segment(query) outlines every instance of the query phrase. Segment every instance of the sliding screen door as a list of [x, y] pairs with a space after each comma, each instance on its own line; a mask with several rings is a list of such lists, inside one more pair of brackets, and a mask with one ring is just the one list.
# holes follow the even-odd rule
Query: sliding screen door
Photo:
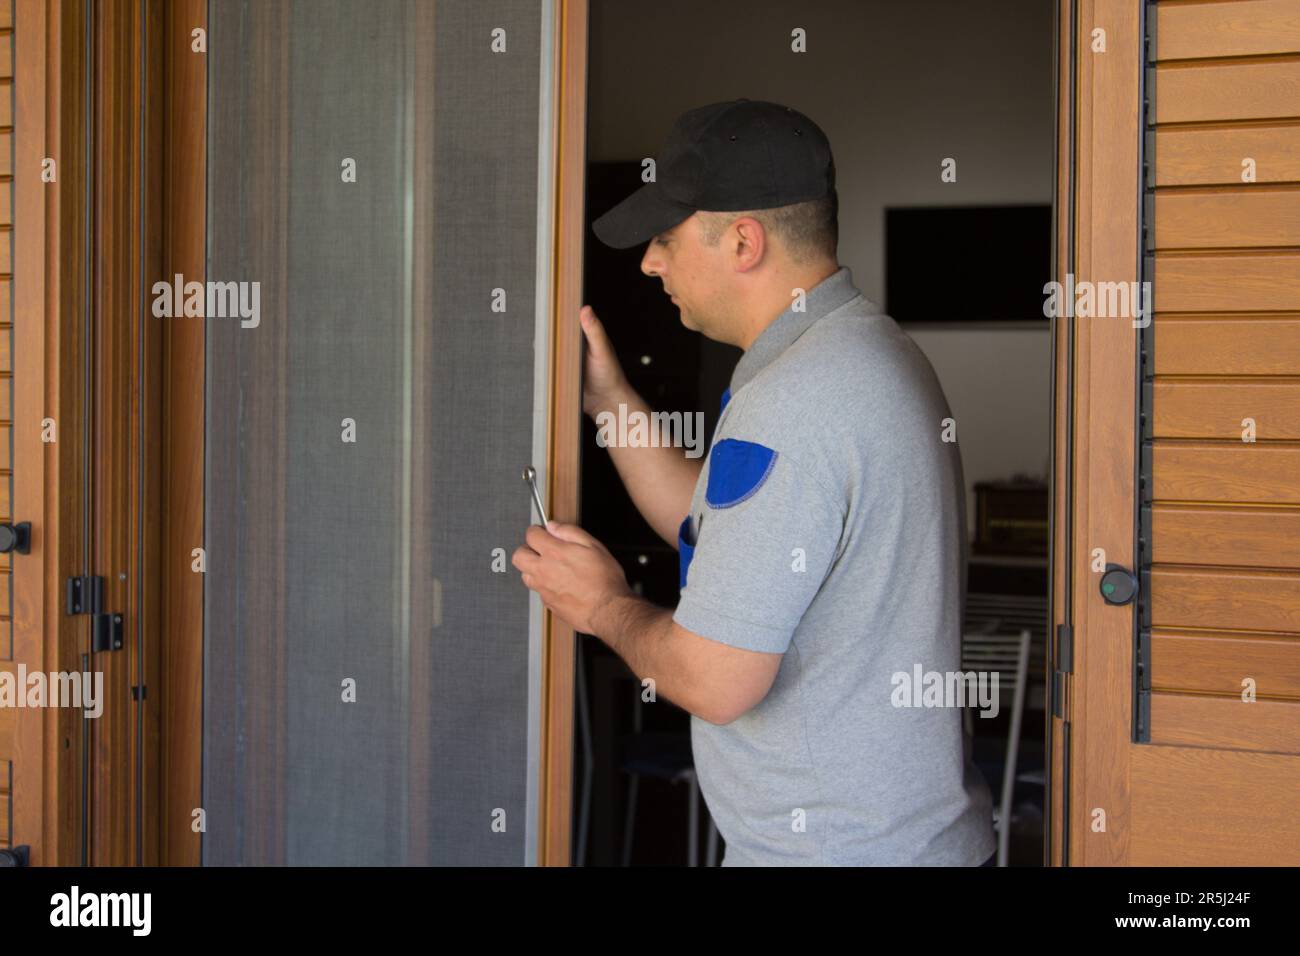
[[553, 9], [533, 0], [210, 0], [208, 15], [207, 305], [203, 730], [203, 862], [210, 864], [522, 864], [536, 860], [541, 614], [508, 561], [530, 521], [530, 502], [519, 474], [530, 463], [545, 475], [549, 195], [544, 185]]

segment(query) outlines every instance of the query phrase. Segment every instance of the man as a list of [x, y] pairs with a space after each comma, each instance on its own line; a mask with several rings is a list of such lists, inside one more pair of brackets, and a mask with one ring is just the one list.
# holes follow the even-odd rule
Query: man
[[[994, 850], [989, 790], [968, 757], [959, 708], [896, 706], [896, 675], [959, 671], [965, 564], [964, 490], [948, 407], [928, 361], [893, 321], [854, 287], [849, 270], [838, 265], [834, 166], [828, 141], [811, 119], [783, 106], [744, 99], [697, 108], [679, 117], [657, 161], [657, 176], [593, 224], [600, 240], [622, 249], [649, 240], [641, 270], [662, 280], [686, 327], [745, 350], [731, 378], [709, 456], [703, 464], [667, 447], [610, 447], [614, 462], [636, 505], [659, 535], [679, 548], [683, 589], [676, 611], [656, 607], [631, 593], [619, 565], [599, 542], [574, 525], [531, 527], [513, 559], [525, 583], [565, 622], [608, 643], [639, 677], [692, 714], [692, 744], [700, 786], [727, 847], [724, 864], [981, 865]], [[602, 325], [588, 306], [579, 315], [587, 342], [584, 411], [650, 411], [623, 375]]]

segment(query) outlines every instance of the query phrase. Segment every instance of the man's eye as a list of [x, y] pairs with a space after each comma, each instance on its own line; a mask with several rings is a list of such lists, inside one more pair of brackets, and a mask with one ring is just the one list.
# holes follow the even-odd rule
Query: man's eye
[[664, 238], [660, 237], [656, 237], [655, 241], [658, 245], [665, 246], [668, 244], [668, 240]]

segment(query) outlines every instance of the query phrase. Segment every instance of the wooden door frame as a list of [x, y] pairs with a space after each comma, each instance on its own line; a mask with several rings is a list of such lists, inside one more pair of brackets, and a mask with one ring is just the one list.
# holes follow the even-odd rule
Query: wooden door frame
[[[164, 644], [162, 666], [164, 704], [161, 770], [161, 861], [175, 866], [200, 863], [200, 836], [192, 827], [193, 811], [202, 806], [203, 576], [191, 572], [191, 551], [203, 542], [204, 389], [205, 346], [202, 322], [170, 322], [163, 333], [163, 432], [160, 453], [168, 480], [162, 542]], [[551, 284], [543, 293], [549, 301], [552, 385], [547, 413], [550, 452], [545, 485], [552, 516], [575, 522], [578, 508], [582, 339], [577, 317], [581, 302], [584, 206], [588, 0], [555, 0], [556, 30], [552, 61], [552, 127], [543, 144], [550, 152], [555, 194]], [[188, 54], [191, 30], [207, 27], [205, 0], [174, 0], [167, 4], [166, 45], [167, 132], [162, 190], [166, 234], [163, 275], [204, 281], [206, 262], [206, 57]], [[575, 632], [546, 612], [543, 620], [541, 722], [539, 764], [538, 863], [567, 866], [570, 860]]]
[[[161, 567], [163, 634], [161, 669], [163, 704], [160, 767], [160, 863], [197, 866], [200, 861], [201, 834], [194, 824], [194, 811], [202, 807], [203, 575], [193, 572], [193, 550], [204, 543], [204, 478], [205, 378], [204, 324], [200, 321], [167, 321], [162, 332], [162, 468], [168, 479], [163, 515]], [[206, 280], [206, 55], [192, 52], [192, 30], [206, 30], [207, 0], [172, 0], [166, 5], [164, 75], [166, 132], [163, 164], [164, 276], [184, 275], [190, 281]]]
[[[1050, 774], [1047, 862], [1053, 865], [1123, 865], [1128, 862], [1134, 606], [1111, 607], [1100, 598], [1098, 574], [1092, 570], [1094, 549], [1103, 548], [1106, 562], [1135, 568], [1137, 332], [1129, 318], [1054, 319], [1054, 408], [1052, 602], [1049, 674], [1061, 683], [1063, 719], [1047, 710]], [[1057, 244], [1057, 282], [1071, 272], [1078, 281], [1132, 282], [1140, 280], [1138, 231], [1141, 187], [1142, 4], [1126, 0], [1059, 0]], [[1092, 33], [1097, 27], [1106, 30], [1106, 53], [1092, 53]], [[1105, 813], [1105, 831], [1093, 830], [1098, 810]], [[1060, 631], [1069, 622], [1073, 639]]]
[[[556, 212], [551, 311], [552, 381], [549, 429], [551, 447], [548, 459], [549, 514], [561, 521], [577, 523], [579, 519], [582, 360], [585, 348], [578, 317], [582, 303], [585, 220], [585, 193], [589, 0], [558, 0], [557, 56], [552, 102], [556, 104], [552, 167], [556, 175]], [[571, 860], [574, 683], [576, 662], [576, 633], [548, 610], [543, 621], [543, 694], [539, 863], [550, 866], [568, 866]]]
[[[46, 0], [18, 0], [15, 5], [14, 230], [21, 238], [14, 249], [12, 309], [16, 368], [13, 416], [13, 518], [32, 522], [31, 551], [12, 562], [14, 658], [39, 671], [81, 671], [81, 654], [87, 643], [88, 617], [65, 614], [63, 581], [86, 569], [83, 480], [87, 463], [81, 439], [89, 426], [84, 388], [86, 295], [83, 216], [86, 212], [83, 63], [78, 9]], [[68, 707], [15, 711], [13, 843], [29, 845], [31, 865], [75, 865], [81, 861], [81, 809], [82, 717]], [[42, 181], [44, 159], [55, 159], [56, 180]], [[43, 441], [43, 419], [55, 422], [55, 441]]]
[[146, 0], [95, 6], [91, 24], [94, 134], [91, 156], [93, 299], [91, 433], [91, 574], [103, 576], [104, 611], [122, 615], [121, 649], [93, 652], [93, 667], [104, 675], [104, 712], [91, 724], [88, 792], [91, 866], [157, 863], [157, 841], [159, 696], [158, 517], [161, 503], [160, 464], [147, 431], [156, 427], [160, 362], [158, 331], [163, 325], [150, 314], [150, 288], [160, 272], [160, 196], [156, 187], [163, 125], [146, 87], [160, 80], [162, 2]]
[[[116, 865], [157, 861], [155, 831], [150, 821], [156, 799], [157, 692], [150, 698], [158, 656], [157, 585], [154, 523], [160, 478], [144, 433], [156, 392], [157, 354], [146, 320], [146, 278], [156, 273], [158, 194], [148, 186], [163, 128], [144, 108], [143, 71], [155, 70], [156, 40], [145, 50], [144, 20], [157, 21], [161, 0], [92, 8], [88, 4], [22, 0], [16, 4], [16, 143], [15, 212], [24, 236], [15, 253], [15, 344], [22, 363], [15, 395], [15, 448], [24, 463], [15, 476], [16, 507], [33, 525], [33, 554], [14, 564], [16, 657], [44, 671], [88, 671], [104, 678], [101, 715], [89, 721], [66, 709], [48, 707], [39, 732], [27, 718], [16, 788], [21, 838], [33, 846], [32, 863]], [[87, 573], [103, 580], [103, 611], [122, 614], [121, 650], [91, 651], [89, 614], [69, 614], [64, 602], [66, 579]], [[55, 424], [55, 441], [42, 442], [42, 420]], [[42, 180], [46, 157], [55, 161], [52, 181]], [[43, 475], [31, 464], [44, 460]]]

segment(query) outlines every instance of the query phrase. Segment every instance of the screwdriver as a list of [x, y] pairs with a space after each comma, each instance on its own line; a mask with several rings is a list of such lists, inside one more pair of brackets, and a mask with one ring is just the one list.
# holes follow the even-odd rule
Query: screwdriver
[[536, 471], [532, 465], [528, 465], [523, 471], [523, 480], [529, 484], [533, 501], [535, 505], [543, 527], [545, 527], [549, 524], [536, 481]]

